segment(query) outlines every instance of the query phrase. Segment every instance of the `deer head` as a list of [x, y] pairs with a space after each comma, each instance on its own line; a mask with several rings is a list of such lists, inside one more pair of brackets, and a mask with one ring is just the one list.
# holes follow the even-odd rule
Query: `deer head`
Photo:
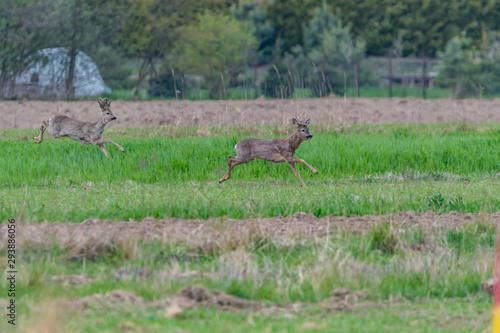
[[296, 135], [303, 140], [311, 140], [313, 136], [311, 135], [309, 130], [308, 127], [310, 120], [307, 116], [305, 112], [303, 114], [303, 118], [308, 120], [304, 121], [297, 117], [296, 113], [295, 116], [292, 120], [293, 125], [296, 127]]
[[103, 98], [99, 98], [98, 103], [101, 109], [101, 118], [107, 123], [111, 121], [115, 121], [117, 119], [113, 114], [110, 108], [111, 100], [107, 101], [109, 100], [107, 98], [101, 99]]

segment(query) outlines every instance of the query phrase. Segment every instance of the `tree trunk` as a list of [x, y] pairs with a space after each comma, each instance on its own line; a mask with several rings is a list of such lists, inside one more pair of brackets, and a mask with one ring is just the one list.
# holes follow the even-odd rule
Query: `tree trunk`
[[322, 59], [321, 64], [322, 83], [321, 92], [321, 96], [319, 97], [326, 97], [326, 84], [325, 67], [325, 61], [326, 60]]
[[462, 81], [460, 77], [457, 77], [457, 83], [455, 87], [454, 95], [454, 99], [458, 99], [460, 97], [461, 91], [461, 86]]
[[182, 100], [187, 99], [187, 95], [186, 84], [185, 75], [186, 74], [182, 73]]
[[424, 58], [422, 64], [422, 95], [423, 99], [426, 99], [426, 88], [425, 84], [426, 76], [426, 67], [427, 63], [426, 62], [426, 58]]
[[392, 58], [390, 54], [388, 57], [388, 68], [389, 74], [388, 72], [389, 88], [389, 97], [392, 98], [392, 82], [393, 78], [392, 65]]
[[359, 75], [359, 60], [356, 60], [355, 65], [355, 79], [356, 97], [360, 98], [360, 92]]
[[[6, 59], [2, 57], [1, 63], [2, 63], [0, 71], [1, 75], [0, 76], [0, 97], [2, 100], [5, 96], [4, 95], [5, 84], [7, 80], [7, 72]], [[4, 49], [8, 48], [7, 47], [7, 40], [8, 36], [9, 22], [7, 22], [6, 25], [5, 30]]]
[[258, 84], [258, 62], [257, 57], [254, 57], [254, 84], [255, 94], [254, 98], [258, 98], [259, 97]]
[[399, 61], [400, 69], [402, 77], [402, 96], [406, 98], [406, 90], [407, 80], [405, 77], [404, 67], [402, 63], [402, 59], [400, 56]]
[[[225, 83], [224, 76], [222, 72], [220, 72], [220, 76], [221, 80], [220, 83], [220, 87], [219, 91], [220, 99], [223, 100], [227, 98], [226, 93]], [[229, 75], [228, 73], [228, 77], [230, 77]]]
[[289, 90], [289, 98], [293, 98], [294, 91], [294, 87], [292, 71], [292, 60], [290, 57], [288, 60], [288, 74], [289, 86], [288, 84]]
[[80, 26], [79, 24], [82, 7], [82, 0], [75, 0], [75, 4], [73, 12], [73, 28], [72, 35], [71, 44], [69, 52], [69, 66], [67, 75], [66, 80], [66, 98], [75, 98], [74, 80], [75, 72], [76, 58], [78, 51], [79, 42], [80, 34]]
[[144, 81], [145, 74], [145, 70], [147, 66], [148, 62], [148, 59], [143, 59], [143, 63], [142, 63], [140, 68], [137, 82], [136, 87], [134, 93], [134, 100], [138, 100], [139, 96], [140, 84], [141, 86], [143, 79]]

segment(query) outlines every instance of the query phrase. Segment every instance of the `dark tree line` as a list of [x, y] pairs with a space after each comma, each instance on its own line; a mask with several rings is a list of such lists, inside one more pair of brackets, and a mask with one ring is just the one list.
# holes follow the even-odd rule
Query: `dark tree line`
[[[149, 86], [151, 92], [176, 97], [193, 78], [185, 73], [201, 75], [204, 83], [212, 97], [225, 97], [225, 88], [242, 81], [251, 86], [259, 81], [266, 95], [286, 97], [293, 94], [294, 86], [311, 88], [318, 97], [340, 92], [349, 83], [370, 82], [370, 75], [359, 61], [368, 55], [387, 56], [444, 57], [451, 52], [447, 44], [458, 36], [466, 36], [470, 53], [474, 49], [481, 50], [482, 59], [488, 59], [486, 45], [496, 45], [496, 31], [500, 30], [500, 0], [450, 0], [438, 1], [416, 0], [281, 0], [267, 1], [245, 0], [4, 0], [0, 2], [0, 92], [35, 61], [42, 61], [39, 49], [61, 47], [67, 49], [66, 97], [74, 97], [74, 76], [76, 55], [80, 51], [85, 52], [96, 62], [106, 83], [114, 89], [135, 89], [136, 97], [141, 87]], [[270, 65], [266, 81], [257, 80], [257, 67]], [[251, 78], [247, 68], [256, 68]], [[442, 85], [450, 85], [447, 79], [442, 79]]]

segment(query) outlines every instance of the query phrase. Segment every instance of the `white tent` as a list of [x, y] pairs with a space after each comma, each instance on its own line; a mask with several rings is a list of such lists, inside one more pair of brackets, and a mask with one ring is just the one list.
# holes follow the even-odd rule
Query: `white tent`
[[[15, 83], [17, 89], [23, 87], [24, 95], [33, 95], [41, 97], [64, 97], [66, 93], [66, 78], [70, 61], [69, 50], [65, 48], [51, 48], [38, 51], [37, 60], [30, 63], [30, 68], [16, 78]], [[111, 89], [105, 85], [101, 75], [96, 65], [88, 55], [81, 51], [78, 51], [76, 56], [75, 65], [75, 70], [73, 84], [76, 96], [93, 96], [111, 92]]]

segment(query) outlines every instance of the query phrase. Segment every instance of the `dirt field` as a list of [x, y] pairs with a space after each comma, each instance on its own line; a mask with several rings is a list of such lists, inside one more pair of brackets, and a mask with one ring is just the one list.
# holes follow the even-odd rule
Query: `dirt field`
[[[207, 126], [228, 125], [236, 126], [243, 125], [261, 125], [265, 124], [276, 125], [284, 122], [296, 112], [307, 111], [312, 120], [312, 124], [375, 124], [453, 122], [470, 121], [474, 122], [491, 121], [500, 121], [500, 99], [490, 100], [456, 100], [385, 99], [358, 99], [327, 98], [323, 99], [273, 100], [225, 101], [161, 101], [139, 102], [116, 101], [112, 102], [112, 110], [118, 119], [116, 123], [112, 123], [107, 127], [134, 127], [180, 125], [203, 125]], [[45, 120], [56, 114], [63, 114], [80, 120], [95, 121], [99, 118], [99, 110], [97, 102], [89, 101], [75, 102], [53, 101], [0, 101], [0, 128], [18, 128], [31, 129], [38, 128], [41, 120]]]
[[[32, 243], [42, 244], [52, 241], [63, 243], [69, 242], [81, 244], [90, 243], [104, 235], [108, 235], [108, 239], [119, 241], [130, 239], [158, 239], [172, 241], [186, 241], [192, 246], [199, 246], [203, 248], [236, 242], [247, 241], [253, 237], [266, 237], [271, 239], [284, 241], [291, 240], [299, 236], [304, 238], [313, 237], [322, 237], [335, 232], [354, 232], [361, 233], [369, 231], [376, 222], [388, 221], [399, 227], [450, 228], [461, 226], [479, 219], [500, 225], [500, 213], [490, 214], [459, 214], [454, 212], [441, 215], [431, 212], [422, 213], [406, 212], [383, 216], [375, 216], [371, 215], [346, 217], [338, 216], [330, 216], [318, 218], [313, 215], [299, 212], [291, 216], [262, 219], [236, 220], [226, 219], [192, 220], [177, 219], [155, 220], [147, 217], [141, 222], [113, 222], [109, 220], [102, 221], [89, 219], [81, 223], [18, 223], [18, 242], [28, 241]], [[4, 223], [0, 228], [0, 245], [7, 241], [7, 227]]]

